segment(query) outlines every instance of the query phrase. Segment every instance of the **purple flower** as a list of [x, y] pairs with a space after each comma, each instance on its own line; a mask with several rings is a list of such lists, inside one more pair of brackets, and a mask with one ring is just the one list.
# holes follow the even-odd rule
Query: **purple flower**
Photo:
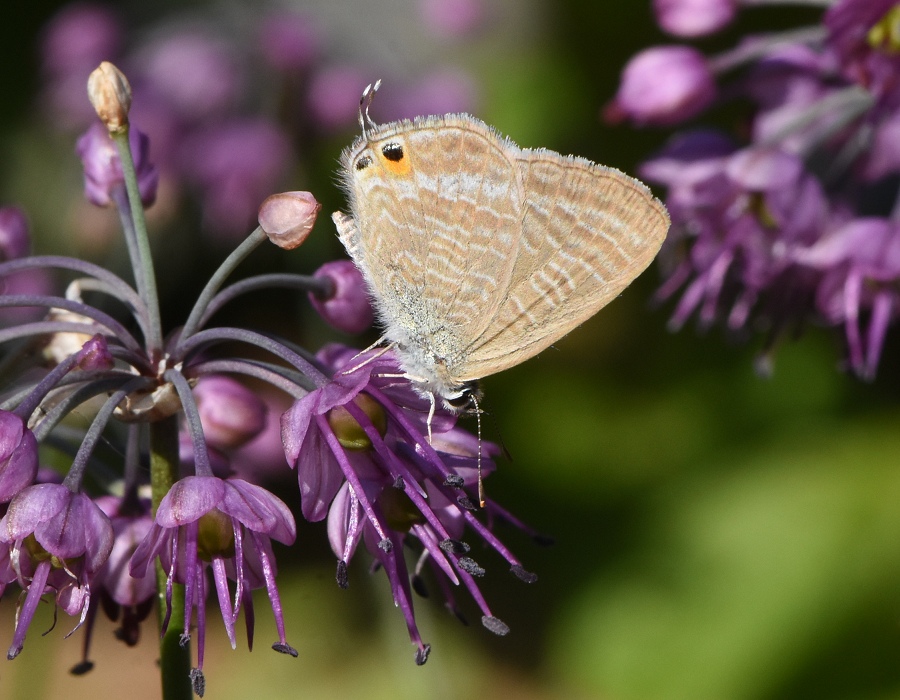
[[[873, 257], [872, 250], [892, 250], [895, 231], [888, 219], [896, 218], [900, 156], [900, 47], [897, 36], [900, 8], [894, 0], [836, 0], [823, 14], [819, 24], [782, 34], [770, 33], [743, 37], [735, 47], [707, 60], [716, 76], [741, 67], [740, 79], [721, 87], [722, 94], [750, 105], [740, 142], [707, 132], [680, 134], [640, 169], [647, 178], [665, 185], [674, 227], [660, 256], [667, 278], [657, 295], [664, 300], [683, 290], [671, 321], [677, 329], [697, 310], [702, 327], [722, 319], [730, 330], [760, 328], [768, 332], [767, 348], [791, 327], [812, 319], [845, 329], [850, 367], [863, 378], [873, 378], [887, 326], [897, 318], [892, 290], [900, 281], [900, 273], [890, 256]], [[611, 113], [645, 124], [676, 123], [679, 109], [663, 110], [661, 121], [652, 110], [668, 94], [664, 86], [653, 96], [657, 83], [671, 82], [669, 89], [676, 93], [692, 81], [676, 76], [707, 59], [696, 53], [681, 66], [675, 59], [669, 73], [656, 53], [657, 67], [645, 57], [661, 49], [650, 49], [631, 60]], [[661, 23], [682, 34], [694, 32], [690, 22], [724, 22], [740, 1], [690, 0], [655, 0]], [[625, 99], [631, 70], [635, 87], [648, 86], [643, 96], [636, 88], [633, 100]], [[701, 96], [700, 110], [710, 102]]]
[[[473, 513], [477, 510], [468, 492], [478, 484], [480, 459], [482, 476], [494, 469], [489, 457], [497, 452], [496, 445], [482, 444], [479, 456], [479, 440], [454, 427], [455, 416], [438, 408], [431, 419], [431, 441], [427, 438], [429, 404], [414, 391], [408, 381], [398, 381], [399, 367], [389, 354], [354, 356], [353, 351], [334, 346], [319, 356], [336, 371], [332, 382], [300, 399], [282, 418], [282, 433], [287, 461], [298, 470], [303, 516], [315, 522], [328, 515], [329, 540], [338, 559], [337, 582], [342, 588], [348, 585], [348, 563], [361, 540], [381, 564], [390, 581], [394, 602], [403, 612], [419, 665], [425, 662], [431, 647], [422, 641], [415, 619], [411, 590], [425, 591], [421, 571], [427, 566], [434, 572], [449, 609], [458, 612], [450, 587], [462, 584], [481, 608], [483, 625], [499, 635], [508, 632], [506, 625], [494, 617], [475, 580], [486, 572], [469, 554], [470, 546], [459, 539], [467, 527], [508, 562], [513, 573], [525, 582], [536, 579]], [[406, 543], [418, 549], [419, 558], [412, 576], [404, 557]], [[510, 519], [496, 504], [487, 500], [485, 514]]]
[[[875, 376], [888, 324], [900, 315], [900, 290], [895, 283], [900, 276], [900, 226], [886, 219], [878, 218], [860, 218], [846, 223], [807, 248], [795, 252], [794, 256], [797, 261], [823, 273], [816, 289], [816, 304], [819, 311], [829, 322], [844, 325], [848, 345], [850, 366], [859, 376], [871, 380]], [[867, 322], [868, 328], [865, 334], [861, 326]]]
[[485, 13], [483, 0], [420, 0], [420, 11], [423, 22], [427, 28], [437, 35], [453, 38], [459, 38], [470, 34], [482, 24]]
[[[689, 279], [672, 319], [672, 327], [679, 328], [698, 307], [701, 325], [708, 326], [724, 313], [730, 328], [741, 329], [762, 297], [794, 263], [792, 251], [815, 241], [828, 213], [825, 197], [817, 181], [806, 172], [801, 161], [794, 155], [774, 149], [745, 149], [726, 156], [720, 155], [722, 147], [705, 135], [696, 135], [695, 141], [706, 140], [706, 146], [711, 148], [709, 158], [696, 154], [678, 174], [677, 168], [666, 168], [665, 164], [684, 151], [685, 141], [679, 142], [645, 167], [644, 175], [672, 185], [671, 213], [674, 225], [663, 255], [670, 276], [658, 295], [665, 299]], [[693, 241], [690, 253], [679, 258], [672, 254], [682, 247], [685, 239]], [[779, 289], [778, 301], [783, 301], [784, 289]]]
[[83, 128], [96, 118], [93, 110], [85, 98], [85, 85], [89, 74], [103, 60], [116, 60], [122, 43], [123, 31], [120, 20], [109, 7], [90, 3], [74, 3], [66, 6], [55, 15], [44, 29], [41, 41], [42, 66], [47, 84], [43, 92], [43, 98], [53, 113], [54, 120], [66, 127]]
[[238, 382], [228, 377], [220, 375], [205, 375], [199, 378], [194, 388], [194, 393], [202, 423], [204, 434], [209, 445], [222, 450], [234, 449], [254, 438], [265, 426], [266, 406], [253, 392]]
[[389, 104], [381, 107], [391, 119], [412, 118], [423, 115], [442, 114], [456, 112], [474, 112], [477, 105], [477, 88], [471, 76], [464, 72], [452, 69], [445, 69], [433, 72], [414, 85], [404, 87], [391, 98], [389, 92], [387, 96]]
[[[77, 141], [76, 152], [82, 161], [85, 177], [85, 197], [97, 206], [106, 207], [112, 204], [115, 190], [124, 191], [124, 179], [120, 157], [115, 144], [102, 124], [96, 123]], [[132, 126], [129, 133], [129, 139], [134, 160], [142, 204], [149, 207], [155, 200], [159, 176], [158, 170], [149, 160], [149, 138]]]
[[98, 498], [96, 503], [110, 519], [114, 535], [113, 545], [109, 557], [97, 574], [95, 582], [95, 590], [108, 617], [114, 621], [121, 619], [121, 627], [116, 633], [117, 638], [133, 647], [139, 640], [140, 624], [149, 614], [156, 595], [156, 577], [150, 572], [139, 578], [133, 576], [128, 567], [138, 546], [148, 535], [153, 525], [149, 501], [125, 500], [109, 496]]
[[716, 95], [715, 81], [705, 57], [697, 50], [687, 46], [661, 46], [647, 49], [634, 56], [623, 70], [619, 89], [614, 99], [605, 112], [607, 119], [614, 122], [627, 118], [639, 125], [667, 126], [679, 123], [697, 115], [711, 104]]
[[168, 32], [162, 38], [143, 50], [137, 58], [148, 90], [177, 114], [180, 119], [189, 123], [197, 123], [228, 113], [243, 89], [243, 80], [237, 58], [228, 44], [201, 31], [188, 29], [174, 33]]
[[113, 530], [107, 515], [85, 495], [71, 492], [66, 486], [57, 484], [38, 484], [24, 489], [11, 501], [7, 512], [0, 522], [0, 543], [5, 544], [20, 585], [27, 593], [17, 615], [16, 627], [8, 658], [15, 658], [22, 650], [26, 633], [41, 597], [45, 593], [54, 593], [57, 605], [70, 615], [80, 615], [79, 627], [84, 621], [91, 601], [91, 582], [110, 554], [113, 542]]
[[24, 212], [17, 207], [0, 207], [0, 262], [23, 257], [29, 253], [31, 245], [31, 241], [26, 218]]
[[319, 52], [320, 39], [312, 20], [295, 12], [282, 11], [270, 14], [262, 20], [259, 30], [259, 45], [261, 53], [268, 64], [276, 70], [287, 72], [301, 71], [310, 67]]
[[333, 293], [325, 297], [310, 292], [309, 299], [311, 304], [330, 325], [346, 333], [356, 334], [364, 332], [372, 325], [374, 318], [367, 288], [361, 274], [354, 264], [348, 260], [338, 260], [325, 263], [316, 272], [314, 277], [329, 280], [333, 283]]
[[8, 411], [0, 410], [0, 503], [6, 503], [35, 480], [38, 467], [38, 448], [33, 432], [27, 428], [22, 418]]
[[331, 131], [343, 129], [352, 125], [356, 122], [359, 104], [359, 97], [367, 82], [363, 72], [358, 67], [343, 65], [336, 65], [321, 69], [312, 76], [307, 98], [309, 110], [316, 123], [324, 129]]
[[838, 56], [845, 74], [851, 80], [865, 87], [875, 95], [889, 98], [895, 108], [900, 102], [900, 77], [900, 56], [896, 28], [900, 13], [895, 0], [840, 0], [832, 5], [825, 14], [824, 22], [829, 31], [829, 44]]
[[737, 0], [653, 0], [653, 8], [659, 25], [670, 34], [683, 37], [697, 37], [713, 33], [723, 28], [733, 20], [737, 11]]
[[[177, 482], [161, 501], [151, 530], [135, 552], [130, 569], [132, 576], [143, 577], [154, 558], [158, 557], [167, 575], [167, 613], [163, 628], [167, 628], [171, 605], [172, 583], [185, 584], [184, 638], [188, 640], [192, 610], [196, 609], [198, 636], [198, 668], [202, 671], [205, 640], [205, 603], [207, 592], [206, 569], [212, 568], [214, 585], [231, 647], [236, 647], [235, 624], [241, 605], [246, 606], [248, 642], [252, 647], [253, 623], [251, 589], [266, 587], [274, 614], [280, 640], [273, 645], [274, 650], [296, 656], [297, 652], [286, 642], [281, 604], [275, 581], [276, 569], [271, 543], [272, 538], [286, 544], [293, 543], [296, 533], [293, 517], [283, 502], [263, 488], [239, 479], [224, 480], [210, 476], [189, 476]], [[234, 602], [230, 601], [229, 578], [235, 582]]]
[[207, 230], [223, 236], [244, 236], [248, 228], [255, 222], [259, 205], [277, 186], [286, 173], [290, 156], [290, 145], [286, 135], [273, 123], [260, 119], [232, 122], [210, 127], [196, 133], [184, 143], [180, 167], [186, 179], [200, 188], [203, 199], [204, 224]]

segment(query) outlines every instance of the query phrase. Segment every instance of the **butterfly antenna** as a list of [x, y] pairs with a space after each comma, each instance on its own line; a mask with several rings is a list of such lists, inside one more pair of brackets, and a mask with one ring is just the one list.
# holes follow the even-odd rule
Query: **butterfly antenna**
[[475, 411], [477, 426], [477, 464], [478, 486], [478, 494], [479, 504], [481, 508], [485, 508], [486, 500], [482, 476], [482, 438], [481, 411], [476, 397], [473, 392], [469, 397], [475, 407]]
[[358, 118], [364, 140], [369, 140], [366, 132], [367, 126], [374, 129], [376, 125], [369, 115], [369, 109], [376, 93], [380, 87], [382, 79], [378, 79], [374, 84], [367, 85], [362, 94], [359, 107]]

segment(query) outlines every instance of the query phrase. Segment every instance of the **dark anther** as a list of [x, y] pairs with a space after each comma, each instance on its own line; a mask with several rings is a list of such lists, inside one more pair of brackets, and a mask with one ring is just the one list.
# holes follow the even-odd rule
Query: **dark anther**
[[184, 647], [188, 645], [191, 639], [190, 634], [182, 633], [179, 638], [179, 646]]
[[380, 549], [386, 553], [390, 553], [392, 551], [393, 545], [390, 539], [386, 538], [379, 541], [378, 545], [379, 549]]
[[280, 653], [292, 656], [292, 657], [297, 658], [298, 656], [298, 651], [290, 645], [285, 643], [277, 642], [272, 645], [272, 649]]
[[205, 691], [205, 678], [203, 672], [197, 668], [192, 668], [189, 674], [190, 682], [194, 693], [199, 697], [203, 698]]
[[427, 660], [431, 650], [430, 644], [426, 644], [421, 648], [416, 650], [415, 657], [415, 664], [421, 666], [425, 664]]
[[371, 156], [365, 155], [358, 159], [354, 167], [359, 171], [364, 169], [371, 165], [372, 161]]
[[481, 577], [485, 575], [485, 569], [479, 566], [475, 560], [469, 557], [460, 557], [457, 561], [461, 569], [473, 576], [477, 577]]
[[394, 482], [393, 485], [394, 488], [400, 490], [405, 490], [405, 482], [402, 476], [398, 476]]
[[457, 499], [457, 504], [465, 510], [476, 511], [477, 509], [475, 505], [468, 496], [464, 495], [460, 495]]
[[404, 155], [403, 147], [399, 143], [391, 142], [382, 146], [382, 153], [387, 160], [394, 162], [398, 162], [403, 159]]
[[533, 583], [538, 580], [538, 576], [535, 574], [526, 570], [520, 565], [516, 564], [511, 567], [510, 571], [519, 579], [526, 583]]
[[448, 538], [440, 542], [439, 548], [447, 554], [465, 554], [469, 552], [471, 548], [468, 544], [462, 541], [461, 541]]
[[448, 474], [444, 481], [444, 485], [449, 487], [458, 489], [463, 487], [465, 482], [461, 476], [454, 474]]
[[89, 672], [94, 668], [94, 663], [88, 660], [85, 660], [73, 666], [70, 670], [70, 674], [77, 676], [84, 675]]
[[337, 565], [336, 580], [339, 587], [346, 590], [349, 586], [347, 563], [341, 559]]
[[499, 636], [504, 636], [508, 634], [510, 630], [507, 624], [498, 618], [486, 615], [482, 617], [482, 623], [484, 627], [493, 633]]

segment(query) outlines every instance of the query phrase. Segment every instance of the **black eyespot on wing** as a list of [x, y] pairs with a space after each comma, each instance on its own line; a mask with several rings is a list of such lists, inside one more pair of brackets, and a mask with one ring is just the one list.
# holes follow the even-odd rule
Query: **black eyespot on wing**
[[389, 142], [382, 147], [382, 153], [387, 160], [394, 162], [398, 162], [403, 159], [404, 153], [402, 145], [395, 142]]
[[369, 155], [364, 155], [357, 160], [355, 166], [356, 170], [360, 171], [366, 168], [372, 164], [372, 159]]

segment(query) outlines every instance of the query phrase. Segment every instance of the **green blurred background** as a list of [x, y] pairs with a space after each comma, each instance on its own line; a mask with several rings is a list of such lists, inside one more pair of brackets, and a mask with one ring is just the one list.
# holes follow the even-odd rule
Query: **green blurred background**
[[[492, 497], [557, 542], [543, 549], [510, 528], [499, 533], [541, 580], [530, 587], [507, 575], [502, 561], [485, 553], [477, 558], [488, 570], [483, 589], [495, 613], [513, 629], [507, 638], [496, 638], [476, 624], [464, 628], [434, 600], [417, 600], [419, 627], [433, 649], [428, 665], [418, 668], [383, 575], [368, 576], [364, 554], [353, 560], [350, 590], [338, 590], [323, 524], [300, 526], [297, 546], [279, 556], [289, 639], [301, 653], [296, 661], [267, 650], [275, 635], [266, 599], [257, 601], [257, 649], [230, 651], [214, 606], [210, 608], [207, 659], [207, 698], [418, 698], [507, 697], [629, 700], [900, 699], [900, 441], [895, 338], [888, 339], [878, 381], [864, 386], [840, 371], [841, 339], [817, 327], [776, 348], [771, 378], [753, 373], [760, 338], [736, 345], [718, 333], [666, 332], [669, 308], [651, 309], [647, 302], [659, 281], [653, 267], [618, 300], [543, 355], [484, 382], [484, 437], [503, 442], [511, 456], [486, 483]], [[621, 65], [641, 47], [664, 41], [644, 0], [487, 1], [485, 27], [464, 41], [431, 41], [422, 32], [413, 0], [321, 2], [295, 4], [322, 20], [329, 53], [359, 62], [374, 77], [413, 78], [428, 65], [447, 64], [468, 72], [480, 88], [476, 114], [523, 145], [573, 152], [630, 172], [667, 134], [604, 126], [598, 112], [615, 91]], [[39, 31], [62, 3], [42, 2], [7, 7], [0, 31], [0, 204], [21, 203], [35, 226], [38, 251], [92, 256], [108, 265], [121, 264], [121, 249], [96, 250], [76, 239], [80, 172], [72, 151], [75, 135], [54, 130], [37, 108]], [[98, 625], [94, 641], [95, 671], [78, 679], [66, 672], [80, 657], [81, 633], [63, 640], [73, 621], [61, 619], [51, 634], [52, 606], [43, 606], [20, 658], [0, 666], [0, 698], [157, 697], [153, 623], [145, 625], [142, 645], [128, 650], [112, 639], [109, 622]], [[163, 262], [164, 318], [176, 325], [207, 274], [228, 251], [195, 234], [198, 218], [187, 208], [159, 224], [155, 242]], [[345, 341], [295, 300], [272, 295], [236, 308], [234, 321], [278, 331], [314, 349], [329, 339]], [[329, 212], [344, 205], [333, 178], [337, 155], [355, 134], [349, 128], [309, 145], [305, 159], [282, 189], [311, 189]], [[277, 268], [306, 272], [342, 253], [328, 216], [322, 215], [308, 244], [293, 253], [262, 251], [241, 270], [244, 275]], [[711, 51], [730, 45], [747, 29], [794, 25], [817, 15], [813, 11], [752, 10], [736, 29], [701, 45]], [[120, 5], [134, 35], [186, 13], [184, 2]], [[233, 16], [240, 3], [191, 5], [191, 18]], [[15, 600], [7, 596], [0, 607], [0, 639], [11, 638]], [[471, 620], [479, 619], [473, 604], [462, 601]], [[285, 495], [294, 479], [285, 467]]]

